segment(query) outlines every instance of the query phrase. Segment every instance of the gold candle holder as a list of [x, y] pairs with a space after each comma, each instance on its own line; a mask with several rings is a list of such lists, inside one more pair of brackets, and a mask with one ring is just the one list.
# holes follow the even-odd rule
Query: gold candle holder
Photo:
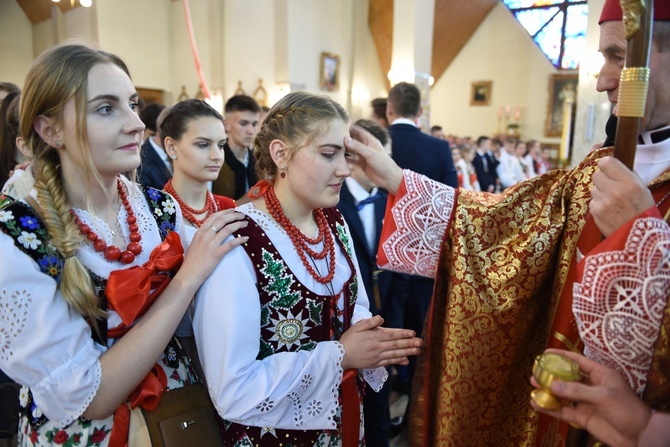
[[550, 388], [551, 383], [556, 379], [567, 381], [575, 381], [580, 379], [580, 371], [578, 365], [573, 361], [561, 355], [553, 353], [546, 353], [537, 356], [533, 366], [533, 376], [542, 389], [532, 390], [531, 397], [541, 408], [548, 410], [555, 410], [560, 409], [563, 405], [557, 397], [551, 393]]

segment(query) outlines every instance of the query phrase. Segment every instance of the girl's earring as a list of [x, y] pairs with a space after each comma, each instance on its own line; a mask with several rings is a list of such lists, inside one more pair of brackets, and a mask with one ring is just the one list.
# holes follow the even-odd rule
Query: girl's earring
[[177, 159], [177, 155], [175, 154], [171, 155], [170, 157], [172, 160], [176, 160]]
[[281, 179], [286, 178], [286, 174], [285, 169], [286, 171], [286, 166], [281, 166], [280, 169], [280, 177], [283, 178]]

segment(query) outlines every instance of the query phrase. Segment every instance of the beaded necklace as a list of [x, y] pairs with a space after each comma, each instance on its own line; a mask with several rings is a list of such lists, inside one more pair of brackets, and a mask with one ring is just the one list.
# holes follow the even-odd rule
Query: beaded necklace
[[[315, 209], [313, 213], [318, 229], [318, 234], [316, 238], [312, 239], [308, 237], [287, 218], [276, 196], [273, 186], [270, 186], [263, 195], [267, 209], [274, 220], [278, 222], [285, 230], [293, 244], [303, 264], [311, 276], [318, 282], [322, 284], [327, 284], [332, 281], [335, 273], [335, 256], [334, 241], [325, 216], [322, 209]], [[321, 276], [312, 266], [308, 260], [306, 254], [315, 259], [323, 259], [330, 255], [328, 272], [326, 276]], [[320, 251], [315, 251], [309, 246], [321, 243], [324, 240], [324, 248]]]
[[86, 224], [84, 224], [72, 208], [70, 211], [80, 231], [93, 245], [95, 252], [103, 252], [104, 258], [111, 262], [118, 261], [124, 264], [129, 264], [133, 262], [136, 256], [142, 252], [141, 237], [136, 217], [131, 207], [121, 180], [117, 178], [117, 189], [123, 205], [127, 213], [127, 221], [130, 234], [129, 237], [130, 241], [123, 252], [118, 246], [113, 245], [107, 246], [106, 242], [94, 231]]
[[[180, 206], [183, 215], [185, 219], [196, 227], [199, 228], [210, 215], [218, 211], [218, 207], [211, 192], [207, 191], [205, 206], [203, 209], [194, 209], [187, 204], [179, 197], [172, 184], [172, 179], [170, 179], [164, 187], [165, 191], [174, 197], [177, 202]], [[194, 216], [204, 213], [208, 213], [201, 219], [199, 219]]]

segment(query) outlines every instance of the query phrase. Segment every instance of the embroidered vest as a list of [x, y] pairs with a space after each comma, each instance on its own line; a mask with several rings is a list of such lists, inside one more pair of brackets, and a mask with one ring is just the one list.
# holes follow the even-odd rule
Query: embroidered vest
[[[243, 246], [254, 266], [258, 281], [257, 286], [261, 307], [261, 327], [260, 349], [256, 359], [261, 360], [276, 353], [315, 349], [317, 343], [321, 341], [337, 340], [350, 324], [357, 295], [358, 283], [342, 217], [336, 209], [323, 209], [328, 223], [348, 261], [352, 274], [343, 287], [342, 292], [332, 295], [317, 295], [302, 284], [286, 264], [262, 228], [247, 216], [249, 225], [235, 233], [241, 236], [248, 236], [249, 240]], [[224, 420], [222, 426], [222, 434], [225, 445], [244, 445], [246, 437], [254, 446], [265, 447], [276, 446], [279, 439], [286, 445], [312, 447], [320, 436], [326, 432], [326, 437], [335, 442], [340, 437], [335, 430], [292, 430], [263, 428], [243, 425]], [[343, 293], [344, 309], [338, 309], [337, 302]], [[291, 399], [291, 395], [285, 397]]]

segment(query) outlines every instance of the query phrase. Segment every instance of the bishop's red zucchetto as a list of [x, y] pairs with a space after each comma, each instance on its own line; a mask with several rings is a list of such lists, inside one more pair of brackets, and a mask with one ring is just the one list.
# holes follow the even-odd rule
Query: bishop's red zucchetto
[[[619, 0], [606, 0], [602, 13], [599, 20], [599, 24], [608, 21], [621, 21], [623, 15]], [[654, 21], [665, 21], [670, 20], [670, 0], [653, 0], [654, 4]]]

